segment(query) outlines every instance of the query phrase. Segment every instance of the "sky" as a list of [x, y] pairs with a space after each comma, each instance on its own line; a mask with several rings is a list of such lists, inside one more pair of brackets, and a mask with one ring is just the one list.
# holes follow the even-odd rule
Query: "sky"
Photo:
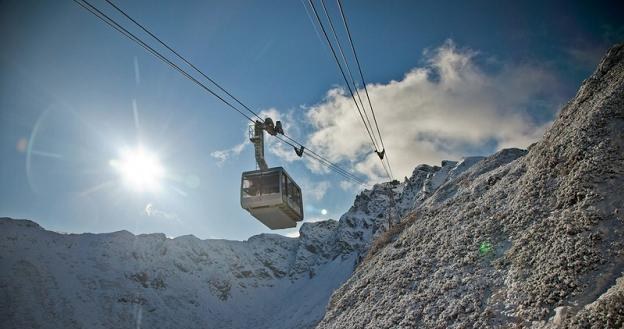
[[[271, 232], [239, 206], [240, 172], [255, 169], [255, 160], [247, 136], [248, 120], [71, 1], [0, 0], [0, 119], [0, 216], [31, 219], [50, 230], [73, 233], [127, 230], [135, 234], [161, 232], [172, 237], [190, 234], [203, 238], [246, 239], [255, 234]], [[620, 1], [366, 1], [342, 0], [394, 177], [402, 181], [420, 163], [435, 165], [444, 159], [459, 160], [464, 156], [487, 155], [506, 147], [525, 147], [538, 140], [611, 44], [624, 41], [624, 9]], [[371, 184], [388, 180], [372, 148], [358, 114], [307, 1], [178, 1], [116, 0], [116, 4], [166, 42], [257, 113], [283, 122], [287, 134]], [[361, 188], [306, 157], [298, 158], [291, 147], [267, 137], [266, 153], [269, 166], [283, 166], [302, 188], [306, 221], [337, 219], [350, 207]], [[157, 43], [141, 32], [103, 0], [88, 0], [154, 47]], [[335, 1], [326, 0], [328, 11], [336, 24], [341, 42], [349, 47]], [[123, 161], [140, 148], [147, 166], [128, 168]], [[295, 237], [296, 228], [272, 232]], [[357, 76], [349, 48], [344, 49]], [[149, 175], [147, 183], [136, 179]]]

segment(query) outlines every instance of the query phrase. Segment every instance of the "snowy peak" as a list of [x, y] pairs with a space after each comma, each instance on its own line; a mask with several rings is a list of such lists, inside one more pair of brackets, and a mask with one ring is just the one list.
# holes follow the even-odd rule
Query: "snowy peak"
[[366, 253], [376, 239], [407, 214], [417, 208], [446, 183], [455, 179], [483, 159], [483, 157], [467, 157], [458, 162], [447, 160], [442, 161], [441, 166], [420, 165], [415, 168], [411, 177], [406, 179], [402, 184], [397, 181], [377, 184], [370, 190], [365, 190], [355, 197], [354, 205], [341, 217], [337, 229], [337, 243], [340, 249], [357, 252], [361, 257]]
[[14, 219], [7, 217], [0, 217], [0, 223], [3, 223], [4, 220], [8, 220], [12, 222], [12, 224], [16, 226], [35, 229], [40, 230], [44, 230], [40, 225], [33, 221], [25, 219]]
[[307, 273], [311, 277], [315, 275], [317, 266], [328, 262], [339, 256], [348, 254], [338, 248], [336, 242], [336, 236], [335, 232], [338, 224], [334, 219], [325, 221], [309, 223], [304, 223], [299, 230], [299, 243], [295, 258], [295, 263], [292, 269], [293, 274]]
[[558, 118], [544, 136], [544, 140], [537, 144], [530, 151], [535, 154], [535, 159], [545, 161], [549, 166], [556, 167], [557, 165], [564, 166], [577, 161], [594, 151], [601, 152], [598, 148], [621, 137], [622, 128], [618, 119], [622, 119], [622, 99], [624, 79], [624, 45], [619, 45], [610, 49], [592, 76], [585, 80], [575, 98], [562, 109]]
[[315, 254], [321, 257], [328, 258], [336, 256], [337, 251], [335, 248], [335, 234], [338, 224], [335, 220], [331, 220], [308, 223], [304, 223], [299, 230], [299, 239], [300, 247], [306, 250], [312, 254]]
[[428, 198], [432, 195], [446, 183], [454, 180], [480, 161], [485, 157], [476, 156], [463, 158], [459, 162], [446, 160], [442, 161], [440, 167], [436, 166], [422, 165], [417, 166], [413, 172], [412, 176], [403, 183], [403, 187], [397, 201], [399, 205], [399, 214], [402, 217], [417, 208]]

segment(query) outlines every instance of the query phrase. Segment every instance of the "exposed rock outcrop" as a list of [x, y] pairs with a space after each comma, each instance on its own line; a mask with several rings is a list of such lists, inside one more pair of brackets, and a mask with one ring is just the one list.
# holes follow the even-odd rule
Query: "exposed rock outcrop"
[[548, 327], [561, 325], [572, 327], [621, 328], [624, 323], [621, 279], [624, 266], [624, 45], [619, 45], [611, 49], [596, 71], [583, 85], [574, 99], [565, 106], [542, 140], [532, 146], [525, 156], [521, 150], [502, 151], [479, 162], [463, 174], [441, 186], [409, 215], [404, 229], [385, 239], [386, 244], [369, 257], [333, 296], [326, 315], [317, 328], [391, 328]]

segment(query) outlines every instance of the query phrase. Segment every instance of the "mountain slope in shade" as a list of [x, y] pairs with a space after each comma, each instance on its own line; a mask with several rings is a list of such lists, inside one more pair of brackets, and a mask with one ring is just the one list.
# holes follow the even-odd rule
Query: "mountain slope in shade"
[[356, 256], [348, 253], [314, 262], [300, 258], [301, 240], [274, 235], [255, 236], [247, 241], [201, 240], [191, 236], [169, 239], [161, 234], [135, 236], [125, 231], [108, 234], [79, 234], [64, 235], [46, 231], [32, 221], [0, 220], [2, 255], [0, 261], [0, 287], [3, 297], [0, 303], [0, 318], [3, 328], [134, 328], [138, 326], [149, 328], [245, 328], [249, 327], [272, 328], [306, 328], [317, 322], [322, 315], [330, 293], [351, 274]]
[[401, 225], [378, 241], [366, 259], [343, 286], [334, 293], [327, 312], [317, 328], [374, 328], [565, 327], [623, 328], [624, 322], [624, 44], [611, 49], [590, 78], [585, 81], [574, 99], [565, 106], [542, 140], [530, 147], [526, 155], [518, 157], [518, 151], [507, 150], [480, 161], [463, 174], [441, 186], [405, 217]]

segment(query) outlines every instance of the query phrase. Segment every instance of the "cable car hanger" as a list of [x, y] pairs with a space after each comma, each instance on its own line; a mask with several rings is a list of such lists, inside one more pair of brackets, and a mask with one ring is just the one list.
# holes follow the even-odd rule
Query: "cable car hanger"
[[[246, 210], [257, 219], [272, 230], [296, 227], [297, 223], [303, 220], [303, 209], [301, 189], [282, 167], [269, 168], [264, 157], [264, 131], [273, 136], [284, 133], [280, 120], [273, 123], [272, 118], [267, 118], [263, 121], [257, 120], [250, 126], [249, 139], [253, 143], [256, 162], [259, 170], [243, 172], [241, 178], [241, 189], [240, 193], [241, 207]], [[295, 151], [300, 157], [303, 153], [303, 146], [298, 150], [295, 146]]]

